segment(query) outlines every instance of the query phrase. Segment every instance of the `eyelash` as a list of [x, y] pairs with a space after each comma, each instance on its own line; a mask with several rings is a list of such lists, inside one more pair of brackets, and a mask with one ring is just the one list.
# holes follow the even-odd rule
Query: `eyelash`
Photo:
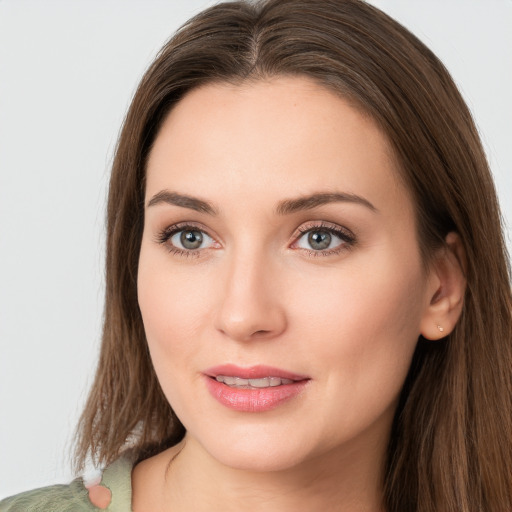
[[[292, 246], [298, 243], [302, 237], [311, 232], [326, 232], [337, 237], [342, 242], [333, 249], [318, 250], [299, 248], [307, 253], [308, 257], [315, 257], [336, 255], [353, 247], [356, 242], [356, 238], [352, 232], [346, 228], [322, 221], [301, 226], [297, 230], [293, 235], [294, 239]], [[164, 245], [170, 253], [178, 256], [189, 257], [199, 257], [203, 249], [191, 249], [185, 250], [168, 243], [173, 236], [178, 233], [184, 231], [198, 231], [206, 235], [213, 240], [215, 240], [203, 227], [190, 223], [180, 223], [168, 227], [160, 231], [156, 238], [157, 243]]]
[[172, 254], [185, 257], [199, 257], [202, 249], [197, 249], [185, 250], [168, 243], [173, 236], [178, 233], [184, 231], [198, 231], [213, 239], [203, 227], [189, 223], [178, 223], [162, 230], [158, 233], [156, 241], [161, 244], [166, 246], [167, 250]]
[[294, 236], [295, 240], [292, 245], [296, 244], [306, 234], [312, 232], [326, 232], [339, 238], [341, 242], [338, 246], [332, 249], [320, 250], [312, 250], [304, 249], [307, 253], [309, 257], [323, 257], [335, 255], [348, 250], [354, 246], [356, 242], [356, 237], [351, 231], [346, 228], [322, 221], [322, 222], [313, 223], [300, 226], [297, 230], [299, 234]]

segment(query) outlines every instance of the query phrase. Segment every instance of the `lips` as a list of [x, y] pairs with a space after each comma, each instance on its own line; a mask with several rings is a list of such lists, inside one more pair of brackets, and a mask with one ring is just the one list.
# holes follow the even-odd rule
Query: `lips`
[[209, 376], [215, 378], [220, 375], [224, 376], [237, 377], [243, 379], [259, 379], [269, 377], [273, 377], [295, 381], [307, 380], [309, 377], [305, 375], [298, 374], [278, 368], [264, 365], [259, 365], [248, 367], [241, 367], [231, 364], [224, 365], [221, 365], [210, 368], [203, 373]]
[[210, 393], [218, 402], [231, 409], [242, 412], [263, 412], [273, 409], [299, 395], [304, 389], [310, 378], [306, 376], [297, 374], [274, 367], [264, 366], [254, 366], [245, 368], [234, 365], [221, 365], [207, 370], [204, 374], [206, 378], [206, 385]]
[[245, 379], [237, 377], [221, 375], [217, 375], [216, 380], [225, 384], [231, 387], [235, 387], [244, 389], [259, 388], [274, 387], [287, 384], [292, 384], [294, 381], [290, 379], [286, 379], [274, 376], [255, 379]]

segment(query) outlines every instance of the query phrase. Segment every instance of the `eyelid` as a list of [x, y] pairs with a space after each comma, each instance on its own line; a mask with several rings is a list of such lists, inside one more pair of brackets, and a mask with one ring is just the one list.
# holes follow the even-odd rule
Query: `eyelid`
[[212, 245], [218, 246], [212, 248], [218, 248], [220, 245], [216, 236], [212, 235], [206, 227], [199, 223], [192, 221], [183, 221], [168, 226], [158, 231], [155, 238], [155, 241], [160, 244], [166, 246], [169, 252], [187, 257], [194, 256], [199, 256], [205, 250], [211, 248], [211, 247], [207, 247], [195, 249], [183, 249], [170, 243], [171, 238], [176, 234], [182, 231], [192, 230], [199, 231], [215, 242]]
[[[356, 237], [351, 230], [338, 224], [326, 221], [310, 221], [298, 227], [292, 236], [293, 241], [290, 247], [296, 250], [306, 251], [308, 255], [313, 257], [334, 255], [351, 248], [356, 242]], [[331, 233], [342, 241], [338, 246], [330, 249], [318, 250], [302, 248], [297, 246], [298, 242], [308, 233], [314, 231], [325, 231]]]
[[[334, 255], [350, 249], [356, 242], [356, 238], [353, 232], [349, 229], [338, 224], [326, 221], [312, 221], [301, 224], [295, 231], [292, 236], [292, 243], [288, 246], [294, 250], [306, 251], [310, 257]], [[206, 250], [212, 248], [221, 248], [218, 237], [210, 233], [210, 230], [200, 223], [192, 221], [183, 221], [168, 226], [162, 229], [156, 234], [155, 241], [161, 245], [165, 245], [170, 252], [182, 256], [190, 257], [191, 256], [199, 257]], [[212, 246], [195, 249], [183, 249], [174, 245], [169, 243], [170, 239], [177, 233], [188, 230], [196, 230], [201, 232], [210, 238], [213, 242]], [[325, 231], [331, 233], [342, 242], [335, 247], [321, 250], [301, 248], [296, 245], [304, 235], [315, 230], [318, 231]]]

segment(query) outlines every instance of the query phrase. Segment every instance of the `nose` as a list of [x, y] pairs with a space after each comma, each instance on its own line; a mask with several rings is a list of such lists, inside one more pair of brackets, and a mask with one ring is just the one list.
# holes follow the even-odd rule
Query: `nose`
[[234, 257], [227, 263], [225, 272], [221, 275], [220, 295], [215, 318], [215, 328], [228, 338], [238, 341], [246, 341], [258, 339], [271, 339], [277, 337], [286, 329], [287, 321], [285, 309], [279, 298], [282, 296], [280, 288], [282, 284], [279, 278], [279, 271], [272, 263], [262, 257]]

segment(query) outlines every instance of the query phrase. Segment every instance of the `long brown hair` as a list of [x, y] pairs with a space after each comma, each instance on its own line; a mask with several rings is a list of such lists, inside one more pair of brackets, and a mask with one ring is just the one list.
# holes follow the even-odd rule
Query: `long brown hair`
[[510, 274], [495, 191], [482, 146], [469, 111], [443, 64], [413, 35], [383, 13], [359, 0], [268, 0], [257, 3], [246, 1], [225, 3], [212, 7], [192, 19], [167, 43], [144, 76], [129, 109], [118, 144], [111, 177], [108, 207], [105, 319], [101, 352], [95, 380], [78, 427], [76, 458], [79, 469], [89, 455], [101, 464], [110, 463], [130, 446], [139, 461], [179, 442], [185, 431], [161, 391], [149, 357], [137, 297], [137, 267], [143, 227], [146, 160], [160, 126], [168, 111], [191, 89], [213, 81], [239, 83], [243, 81], [283, 75], [307, 76], [342, 95], [377, 122], [393, 146], [403, 179], [414, 198], [420, 244], [425, 263], [451, 230], [459, 233], [466, 255], [467, 287], [462, 315], [454, 331], [440, 343], [429, 343], [420, 338], [395, 417], [384, 478], [387, 511], [512, 511], [512, 335]]

